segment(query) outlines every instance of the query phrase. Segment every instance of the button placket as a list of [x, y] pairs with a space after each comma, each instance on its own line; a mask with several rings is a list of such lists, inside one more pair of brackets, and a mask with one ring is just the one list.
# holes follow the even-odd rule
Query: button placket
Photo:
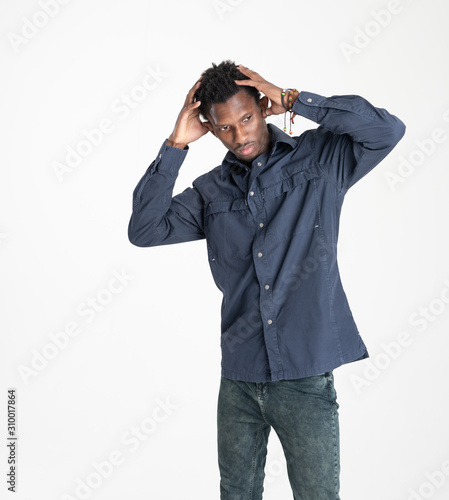
[[269, 365], [274, 369], [279, 370], [279, 348], [278, 344], [276, 323], [272, 316], [276, 314], [273, 303], [273, 291], [270, 285], [270, 276], [269, 259], [264, 248], [264, 240], [266, 223], [264, 213], [264, 201], [263, 190], [254, 188], [249, 190], [247, 198], [249, 208], [254, 219], [260, 230], [255, 236], [253, 246], [253, 255], [255, 270], [260, 289], [260, 311], [263, 321], [264, 339], [269, 357]]

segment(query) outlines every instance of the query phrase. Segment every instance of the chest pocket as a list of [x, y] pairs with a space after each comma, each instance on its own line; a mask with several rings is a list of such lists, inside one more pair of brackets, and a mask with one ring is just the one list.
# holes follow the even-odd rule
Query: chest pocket
[[255, 230], [253, 218], [244, 198], [226, 201], [219, 201], [208, 204], [205, 210], [205, 233], [212, 256], [223, 257], [246, 257], [251, 254]]
[[267, 232], [267, 242], [275, 243], [291, 238], [296, 235], [313, 232], [315, 228], [319, 227], [320, 218], [318, 181], [323, 174], [317, 165], [310, 168], [293, 173], [274, 185], [268, 186], [262, 191], [268, 223]]

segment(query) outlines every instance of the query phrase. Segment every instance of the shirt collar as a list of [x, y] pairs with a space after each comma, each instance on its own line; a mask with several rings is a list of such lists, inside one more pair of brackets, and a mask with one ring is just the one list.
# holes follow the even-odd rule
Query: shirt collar
[[[276, 126], [271, 123], [267, 124], [271, 136], [270, 147], [271, 150], [274, 150], [276, 146], [280, 143], [284, 143], [288, 145], [293, 149], [297, 146], [297, 141], [293, 138], [288, 135]], [[244, 171], [244, 166], [240, 162], [236, 156], [230, 151], [228, 151], [224, 158], [222, 163], [221, 176], [222, 180], [225, 180], [229, 175], [231, 171], [239, 173]]]

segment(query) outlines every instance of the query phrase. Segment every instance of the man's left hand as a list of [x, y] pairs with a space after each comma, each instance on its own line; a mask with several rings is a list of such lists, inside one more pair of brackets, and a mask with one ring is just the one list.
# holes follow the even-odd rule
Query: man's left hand
[[[282, 104], [282, 95], [283, 89], [267, 81], [257, 73], [249, 69], [242, 65], [238, 65], [238, 68], [241, 73], [249, 78], [246, 80], [234, 80], [237, 85], [251, 86], [254, 87], [268, 97], [271, 102], [271, 107], [267, 108], [266, 115], [268, 116], [281, 114], [286, 112], [286, 110]], [[294, 91], [292, 97], [292, 105], [297, 98], [300, 92]], [[284, 95], [284, 103], [288, 108], [288, 95]]]

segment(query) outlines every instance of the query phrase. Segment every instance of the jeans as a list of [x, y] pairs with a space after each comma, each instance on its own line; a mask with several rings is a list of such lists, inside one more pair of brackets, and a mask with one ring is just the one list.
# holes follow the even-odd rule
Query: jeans
[[339, 500], [339, 476], [340, 472], [338, 406], [332, 371], [300, 379], [261, 383], [251, 383], [232, 380], [222, 377], [218, 401], [218, 457], [221, 480], [220, 485], [221, 500], [262, 500], [264, 469], [266, 458], [268, 437], [272, 427], [277, 433], [285, 454], [288, 476], [295, 500]]

